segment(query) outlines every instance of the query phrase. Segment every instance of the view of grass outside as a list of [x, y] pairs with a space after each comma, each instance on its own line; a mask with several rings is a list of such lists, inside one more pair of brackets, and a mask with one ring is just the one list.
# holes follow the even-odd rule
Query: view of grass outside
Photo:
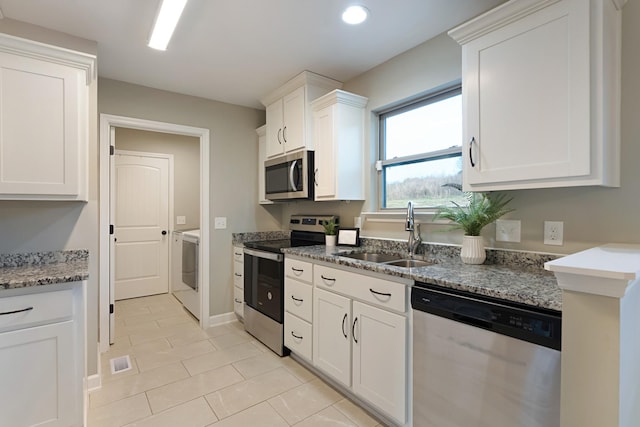
[[[415, 108], [407, 107], [381, 115], [384, 142], [383, 191], [384, 197], [383, 208], [405, 208], [409, 199], [418, 207], [437, 207], [446, 205], [451, 206], [454, 202], [464, 206], [468, 203], [464, 194], [456, 189], [443, 185], [454, 183], [462, 185], [462, 161], [461, 152], [462, 130], [462, 99], [459, 89], [451, 94], [418, 102]], [[453, 152], [443, 157], [432, 153], [454, 148]]]

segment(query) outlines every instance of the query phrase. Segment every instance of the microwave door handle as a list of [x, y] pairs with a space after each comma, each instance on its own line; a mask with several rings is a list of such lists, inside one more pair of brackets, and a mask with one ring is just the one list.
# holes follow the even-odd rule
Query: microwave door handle
[[295, 184], [294, 178], [294, 174], [296, 166], [297, 160], [293, 160], [290, 167], [289, 176], [289, 180], [291, 188], [291, 190], [296, 191], [297, 189], [296, 182]]

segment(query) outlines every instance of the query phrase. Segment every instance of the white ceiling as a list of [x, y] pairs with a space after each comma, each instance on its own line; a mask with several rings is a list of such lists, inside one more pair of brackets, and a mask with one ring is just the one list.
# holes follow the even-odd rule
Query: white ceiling
[[342, 81], [346, 81], [504, 1], [500, 0], [360, 0], [370, 11], [370, 19], [360, 26], [349, 26], [340, 20], [342, 9], [353, 2], [349, 0], [189, 0], [167, 51], [155, 51], [146, 46], [160, 0], [0, 0], [0, 7], [5, 17], [26, 22], [98, 42], [98, 68], [99, 76], [166, 90], [250, 107], [263, 108], [258, 100], [303, 70], [309, 70]]

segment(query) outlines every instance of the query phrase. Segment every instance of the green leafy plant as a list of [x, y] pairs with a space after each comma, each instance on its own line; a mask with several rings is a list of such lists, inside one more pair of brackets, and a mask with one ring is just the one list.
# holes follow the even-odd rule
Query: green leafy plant
[[[506, 194], [478, 193], [474, 193], [464, 192], [469, 201], [468, 207], [462, 206], [455, 202], [452, 202], [454, 206], [440, 207], [434, 219], [448, 219], [456, 224], [450, 230], [462, 229], [467, 236], [479, 236], [484, 227], [510, 212], [515, 210], [507, 207], [507, 203], [511, 202], [512, 198], [507, 198]], [[462, 192], [462, 186], [458, 184], [445, 184], [444, 186], [455, 188]]]
[[325, 232], [326, 235], [336, 235], [337, 233], [338, 226], [335, 221], [336, 220], [330, 219], [332, 220], [328, 220], [324, 221], [322, 225], [323, 225]]

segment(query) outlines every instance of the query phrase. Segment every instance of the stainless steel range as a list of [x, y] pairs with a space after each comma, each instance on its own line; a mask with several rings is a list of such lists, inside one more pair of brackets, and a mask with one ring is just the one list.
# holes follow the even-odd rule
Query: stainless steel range
[[340, 219], [335, 216], [292, 215], [290, 221], [291, 239], [246, 242], [244, 253], [244, 283], [245, 317], [244, 322], [246, 331], [262, 342], [280, 356], [288, 355], [288, 350], [284, 346], [284, 330], [283, 326], [284, 310], [284, 256], [280, 250], [284, 248], [325, 244], [323, 223], [333, 218], [337, 223]]

